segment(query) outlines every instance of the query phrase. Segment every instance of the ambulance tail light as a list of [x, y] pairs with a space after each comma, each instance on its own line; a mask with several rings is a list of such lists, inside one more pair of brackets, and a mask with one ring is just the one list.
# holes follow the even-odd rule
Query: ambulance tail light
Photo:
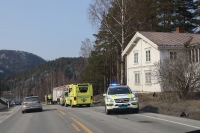
[[76, 100], [76, 97], [74, 97], [74, 100]]

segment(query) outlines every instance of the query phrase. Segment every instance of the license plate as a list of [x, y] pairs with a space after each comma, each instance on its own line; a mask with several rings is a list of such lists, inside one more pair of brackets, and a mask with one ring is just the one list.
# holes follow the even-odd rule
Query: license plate
[[38, 106], [32, 106], [29, 108], [38, 108]]
[[125, 105], [121, 105], [123, 106], [119, 106], [119, 108], [127, 108], [127, 106]]

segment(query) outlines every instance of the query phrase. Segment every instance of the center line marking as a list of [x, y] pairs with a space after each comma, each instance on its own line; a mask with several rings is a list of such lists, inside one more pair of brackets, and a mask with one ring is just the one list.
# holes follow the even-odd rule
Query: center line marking
[[61, 110], [58, 109], [58, 110], [61, 114], [65, 115], [66, 113]]
[[75, 124], [71, 123], [72, 125], [76, 130], [77, 131], [81, 131]]
[[94, 133], [92, 131], [80, 122], [74, 118], [72, 116], [71, 119], [77, 123], [79, 125], [88, 133]]

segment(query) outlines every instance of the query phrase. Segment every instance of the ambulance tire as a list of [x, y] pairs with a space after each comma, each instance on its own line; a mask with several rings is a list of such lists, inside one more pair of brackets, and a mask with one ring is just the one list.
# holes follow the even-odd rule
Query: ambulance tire
[[74, 107], [72, 103], [72, 101], [70, 101], [70, 105], [72, 109]]
[[90, 107], [90, 104], [87, 104], [87, 107]]
[[105, 107], [105, 112], [107, 115], [111, 114], [111, 110], [108, 110], [106, 106]]
[[65, 101], [65, 107], [68, 107], [67, 103]]

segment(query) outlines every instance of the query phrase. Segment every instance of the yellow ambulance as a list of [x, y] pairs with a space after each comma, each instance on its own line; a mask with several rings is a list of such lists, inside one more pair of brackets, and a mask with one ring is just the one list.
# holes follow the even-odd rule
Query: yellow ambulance
[[93, 102], [93, 91], [92, 84], [88, 83], [80, 83], [76, 84], [72, 84], [68, 85], [68, 95], [65, 99], [65, 104], [64, 104], [66, 107], [69, 106], [73, 107], [78, 105], [80, 106], [85, 105], [89, 107]]

